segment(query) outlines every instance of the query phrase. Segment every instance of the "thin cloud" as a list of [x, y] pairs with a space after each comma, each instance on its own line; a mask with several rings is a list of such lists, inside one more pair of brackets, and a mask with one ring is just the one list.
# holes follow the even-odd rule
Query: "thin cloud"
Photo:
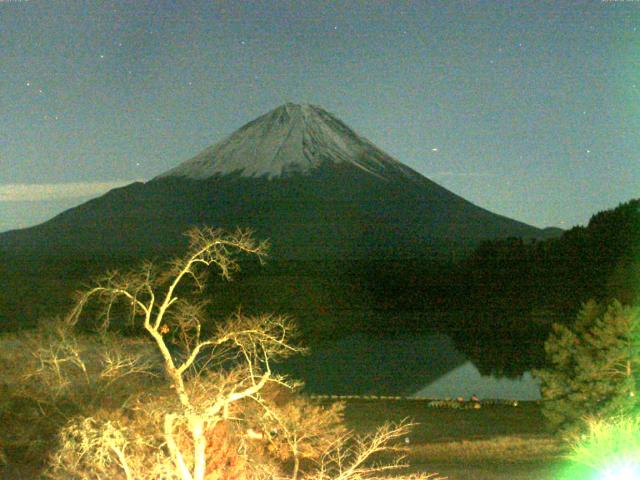
[[40, 184], [0, 184], [0, 202], [27, 202], [50, 201], [71, 198], [91, 197], [101, 195], [114, 188], [120, 187], [131, 183], [137, 180], [116, 180], [118, 181], [98, 182], [84, 182]]

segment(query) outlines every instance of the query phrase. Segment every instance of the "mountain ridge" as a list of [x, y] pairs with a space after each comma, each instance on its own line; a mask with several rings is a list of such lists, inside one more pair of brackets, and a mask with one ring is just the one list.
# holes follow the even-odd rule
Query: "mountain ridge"
[[182, 233], [191, 226], [204, 224], [230, 229], [240, 226], [252, 228], [258, 237], [271, 239], [275, 255], [290, 258], [366, 258], [372, 255], [407, 257], [416, 257], [459, 246], [467, 250], [485, 239], [502, 237], [545, 238], [551, 233], [478, 207], [386, 154], [321, 107], [288, 103], [249, 122], [224, 139], [184, 162], [144, 183], [137, 182], [111, 191], [33, 227], [0, 234], [0, 250], [41, 254], [50, 250], [65, 255], [75, 251], [116, 252], [143, 254], [174, 249], [184, 244]]

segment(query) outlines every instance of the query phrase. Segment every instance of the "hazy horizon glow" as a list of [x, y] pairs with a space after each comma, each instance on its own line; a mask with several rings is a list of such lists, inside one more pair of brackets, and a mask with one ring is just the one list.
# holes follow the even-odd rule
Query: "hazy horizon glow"
[[112, 189], [127, 185], [137, 180], [116, 180], [118, 181], [100, 182], [77, 182], [45, 184], [0, 184], [0, 202], [28, 202], [51, 201], [67, 198], [77, 198], [94, 197], [102, 194]]
[[130, 179], [105, 182], [76, 182], [45, 184], [0, 184], [0, 232], [11, 229], [21, 229], [41, 223], [64, 211], [105, 193], [112, 189], [127, 185], [139, 180]]

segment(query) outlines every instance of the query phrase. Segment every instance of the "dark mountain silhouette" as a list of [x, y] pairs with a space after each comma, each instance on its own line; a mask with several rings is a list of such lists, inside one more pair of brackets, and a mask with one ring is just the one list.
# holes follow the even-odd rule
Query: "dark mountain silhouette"
[[13, 253], [25, 253], [29, 255], [95, 253], [138, 255], [174, 249], [183, 245], [182, 233], [193, 224], [207, 224], [223, 228], [252, 227], [259, 238], [270, 238], [275, 258], [310, 259], [392, 257], [413, 257], [472, 247], [482, 240], [500, 237], [542, 238], [553, 234], [490, 212], [468, 202], [397, 161], [354, 132], [337, 118], [317, 106], [286, 104], [247, 124], [227, 138], [173, 169], [148, 182], [131, 184], [69, 210], [38, 226], [0, 234], [0, 249]]

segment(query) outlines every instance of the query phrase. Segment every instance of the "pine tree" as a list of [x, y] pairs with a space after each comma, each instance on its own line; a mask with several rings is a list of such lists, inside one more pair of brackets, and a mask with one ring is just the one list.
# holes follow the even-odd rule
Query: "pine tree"
[[578, 431], [583, 425], [583, 419], [588, 416], [605, 417], [631, 413], [640, 405], [638, 398], [640, 386], [640, 308], [625, 306], [614, 300], [608, 307], [591, 300], [584, 304], [572, 326], [554, 324], [552, 333], [546, 342], [547, 368], [535, 371], [534, 375], [540, 380], [543, 399], [543, 412], [553, 430]]

